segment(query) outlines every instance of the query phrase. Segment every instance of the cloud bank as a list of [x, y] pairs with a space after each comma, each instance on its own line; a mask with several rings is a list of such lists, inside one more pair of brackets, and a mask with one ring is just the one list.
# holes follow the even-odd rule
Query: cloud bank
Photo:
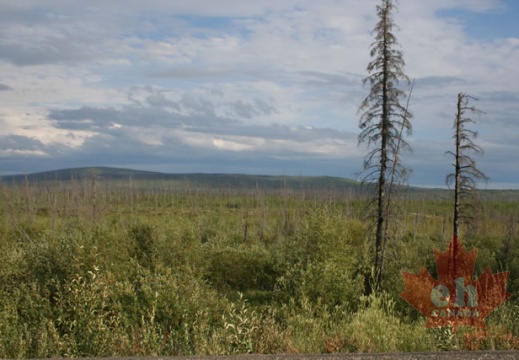
[[[152, 1], [93, 1], [83, 4], [60, 0], [21, 0], [16, 2], [0, 0], [0, 156], [3, 174], [39, 171], [72, 166], [101, 165], [173, 172], [225, 172], [267, 174], [353, 176], [361, 170], [365, 148], [357, 146], [359, 106], [368, 91], [363, 86], [378, 1], [347, 0], [238, 2], [229, 0]], [[513, 25], [483, 35], [474, 30], [474, 22], [481, 24], [501, 18], [501, 24], [515, 24], [519, 7], [511, 0], [440, 0], [433, 2], [401, 0], [395, 19], [401, 30], [396, 33], [403, 48], [407, 74], [416, 81], [410, 106], [415, 116], [411, 143], [415, 151], [404, 158], [413, 169], [412, 184], [442, 186], [452, 166], [444, 153], [452, 148], [452, 130], [457, 92], [467, 92], [480, 100], [474, 104], [487, 113], [477, 119], [478, 142], [486, 152], [478, 161], [479, 167], [491, 177], [491, 186], [519, 187], [519, 171], [514, 157], [518, 152], [519, 74], [519, 35]]]

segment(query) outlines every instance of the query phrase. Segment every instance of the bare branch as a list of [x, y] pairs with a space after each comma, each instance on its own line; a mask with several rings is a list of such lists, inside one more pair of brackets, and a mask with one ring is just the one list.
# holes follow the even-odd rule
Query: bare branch
[[388, 221], [391, 217], [391, 194], [395, 189], [395, 183], [406, 178], [409, 172], [400, 162], [399, 156], [402, 150], [411, 150], [410, 144], [405, 141], [404, 135], [410, 135], [412, 131], [411, 119], [413, 115], [408, 111], [409, 105], [409, 96], [405, 108], [400, 102], [406, 95], [400, 84], [410, 85], [410, 81], [403, 69], [405, 62], [397, 40], [392, 30], [398, 27], [393, 22], [392, 12], [396, 10], [396, 6], [393, 0], [382, 0], [377, 7], [378, 21], [373, 30], [374, 41], [370, 47], [370, 55], [372, 59], [368, 64], [367, 69], [368, 75], [363, 81], [363, 86], [370, 85], [370, 91], [359, 108], [360, 117], [359, 126], [361, 132], [358, 137], [359, 144], [366, 143], [370, 149], [364, 160], [363, 166], [365, 175], [362, 180], [374, 186], [375, 192], [371, 202], [376, 208], [376, 228], [375, 251], [376, 291], [381, 289], [382, 276], [384, 261], [384, 250], [389, 236]]
[[454, 234], [458, 234], [460, 221], [461, 220], [468, 222], [474, 218], [474, 210], [480, 207], [480, 203], [476, 191], [478, 180], [488, 181], [488, 179], [485, 174], [476, 167], [476, 163], [471, 154], [483, 155], [483, 149], [472, 141], [479, 135], [476, 131], [467, 128], [466, 126], [475, 123], [468, 115], [480, 115], [484, 113], [473, 106], [469, 106], [469, 102], [477, 99], [464, 93], [459, 93], [458, 97], [456, 118], [453, 127], [455, 131], [453, 137], [455, 141], [455, 152], [447, 151], [446, 154], [453, 157], [455, 172], [447, 175], [446, 180], [447, 185], [454, 184], [455, 192], [453, 230]]

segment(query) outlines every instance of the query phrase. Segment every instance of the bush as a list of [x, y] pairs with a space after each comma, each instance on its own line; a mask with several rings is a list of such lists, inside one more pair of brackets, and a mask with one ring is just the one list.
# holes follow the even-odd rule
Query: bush
[[99, 268], [95, 267], [83, 275], [76, 274], [62, 289], [56, 296], [56, 302], [54, 320], [52, 324], [59, 350], [59, 357], [112, 356], [118, 354], [119, 347], [125, 336], [121, 321], [120, 307], [114, 292], [115, 285], [114, 280], [110, 274], [100, 272]]
[[359, 352], [378, 352], [419, 351], [429, 351], [434, 349], [434, 341], [431, 336], [427, 333], [424, 323], [410, 324], [406, 324], [393, 314], [395, 301], [385, 293], [379, 296], [373, 294], [368, 297], [363, 297], [361, 301], [363, 306], [354, 316], [350, 326], [347, 331], [349, 342], [348, 346]]
[[153, 228], [149, 225], [143, 224], [138, 224], [132, 226], [129, 231], [129, 236], [133, 243], [133, 246], [131, 252], [131, 256], [136, 259], [139, 264], [145, 268], [153, 269], [154, 263], [154, 252], [155, 240], [153, 232]]
[[345, 305], [353, 309], [357, 306], [359, 297], [364, 293], [364, 280], [368, 271], [368, 249], [363, 240], [362, 225], [357, 221], [344, 220], [340, 215], [327, 213], [321, 208], [310, 213], [306, 219], [304, 230], [288, 243], [284, 250], [284, 255], [287, 260], [284, 270], [278, 281], [278, 292], [284, 302], [291, 297], [299, 298], [304, 295], [312, 302], [321, 301], [325, 306]]
[[241, 246], [238, 248], [226, 247], [212, 249], [208, 255], [210, 265], [208, 268], [207, 278], [214, 286], [217, 289], [224, 292], [243, 292], [249, 290], [255, 290], [272, 291], [276, 283], [277, 277], [279, 273], [278, 268], [278, 261], [275, 256], [262, 247], [256, 246]]

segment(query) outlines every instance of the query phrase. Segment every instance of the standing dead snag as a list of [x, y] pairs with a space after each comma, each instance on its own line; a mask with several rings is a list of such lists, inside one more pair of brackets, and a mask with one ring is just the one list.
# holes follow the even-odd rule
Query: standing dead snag
[[483, 149], [472, 141], [477, 137], [478, 133], [467, 128], [468, 125], [476, 122], [468, 116], [472, 114], [480, 115], [484, 113], [475, 107], [469, 104], [470, 100], [478, 100], [464, 93], [458, 93], [457, 110], [454, 127], [455, 152], [449, 151], [445, 153], [455, 158], [453, 164], [455, 171], [446, 177], [446, 182], [450, 187], [454, 182], [454, 193], [453, 234], [458, 236], [460, 221], [469, 222], [473, 217], [473, 211], [479, 203], [479, 199], [476, 190], [478, 180], [488, 181], [488, 179], [485, 174], [476, 168], [476, 163], [469, 153], [483, 155]]
[[387, 242], [387, 232], [385, 226], [390, 206], [390, 193], [393, 189], [393, 182], [402, 178], [407, 172], [404, 166], [400, 163], [398, 154], [402, 149], [410, 150], [410, 146], [403, 138], [404, 133], [409, 135], [413, 129], [409, 120], [412, 116], [400, 102], [405, 96], [405, 92], [398, 86], [401, 81], [409, 85], [409, 79], [402, 70], [405, 65], [402, 51], [398, 49], [399, 44], [393, 32], [395, 26], [392, 15], [396, 7], [392, 0], [382, 0], [377, 9], [377, 13], [379, 20], [373, 31], [376, 40], [371, 44], [370, 55], [372, 59], [367, 68], [369, 75], [363, 81], [363, 85], [370, 84], [370, 92], [361, 105], [359, 109], [362, 113], [359, 125], [361, 132], [358, 138], [359, 144], [366, 142], [371, 149], [365, 157], [363, 168], [365, 175], [362, 181], [375, 185], [375, 193], [373, 200], [375, 210], [376, 226], [375, 255], [374, 263], [375, 271], [375, 290], [381, 290], [382, 276], [384, 260], [384, 249]]

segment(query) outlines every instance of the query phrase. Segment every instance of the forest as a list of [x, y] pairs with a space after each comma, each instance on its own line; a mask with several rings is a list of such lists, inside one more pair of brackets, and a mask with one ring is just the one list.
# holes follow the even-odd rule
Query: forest
[[366, 192], [357, 187], [322, 185], [315, 178], [311, 186], [290, 186], [295, 180], [279, 178], [272, 186], [241, 180], [243, 187], [222, 183], [211, 187], [185, 180], [101, 176], [92, 170], [89, 176], [52, 180], [1, 181], [0, 199], [0, 358], [20, 358], [218, 354], [368, 352], [509, 349], [519, 349], [519, 335], [517, 294], [519, 286], [519, 238], [517, 230], [519, 207], [516, 191], [482, 192], [482, 211], [472, 227], [461, 226], [459, 236], [467, 250], [478, 249], [474, 278], [489, 265], [493, 272], [510, 271], [507, 289], [513, 296], [486, 317], [486, 329], [462, 327], [456, 333], [449, 327], [426, 329], [424, 317], [399, 296], [404, 290], [402, 271], [417, 274], [422, 266], [436, 278], [434, 250], [445, 251], [452, 237], [452, 190], [402, 189], [394, 199], [400, 210], [392, 218], [397, 230], [387, 244], [383, 289], [378, 292], [368, 291], [375, 278], [372, 258], [374, 230], [366, 219]]

